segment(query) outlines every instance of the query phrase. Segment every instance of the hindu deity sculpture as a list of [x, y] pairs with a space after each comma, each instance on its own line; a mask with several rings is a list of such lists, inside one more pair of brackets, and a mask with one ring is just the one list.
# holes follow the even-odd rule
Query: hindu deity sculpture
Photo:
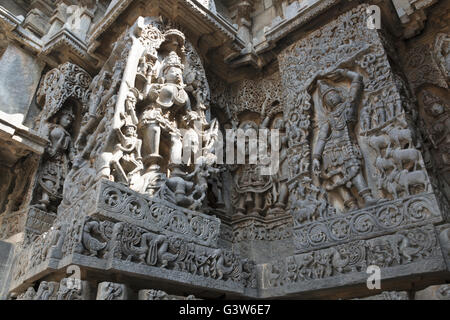
[[181, 134], [178, 128], [179, 116], [191, 110], [189, 97], [187, 93], [184, 89], [183, 76], [184, 67], [182, 63], [181, 59], [175, 51], [171, 51], [162, 64], [162, 68], [158, 82], [150, 85], [146, 94], [149, 104], [146, 106], [139, 119], [139, 124], [143, 133], [144, 141], [148, 154], [144, 159], [147, 165], [157, 165], [158, 160], [162, 158], [160, 151], [160, 145], [162, 134], [170, 137], [171, 145], [170, 164], [178, 163], [181, 158], [181, 151], [182, 145], [181, 138]]
[[[352, 131], [356, 118], [357, 110], [363, 88], [363, 79], [361, 75], [352, 71], [339, 69], [327, 76], [328, 79], [322, 79], [317, 82], [319, 93], [319, 98], [324, 108], [324, 118], [320, 120], [320, 129], [317, 141], [313, 150], [313, 173], [320, 178], [326, 191], [337, 191], [345, 207], [351, 210], [358, 209], [356, 200], [350, 189], [355, 187], [359, 195], [364, 201], [365, 205], [371, 205], [377, 202], [372, 196], [362, 172], [362, 156], [357, 141], [352, 135]], [[352, 79], [350, 90], [347, 94], [344, 89], [332, 84], [329, 80], [337, 80], [343, 77]]]

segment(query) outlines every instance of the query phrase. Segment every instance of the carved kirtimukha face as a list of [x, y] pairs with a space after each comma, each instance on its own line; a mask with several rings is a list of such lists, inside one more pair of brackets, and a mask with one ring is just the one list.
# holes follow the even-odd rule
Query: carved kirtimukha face
[[324, 100], [325, 104], [332, 109], [333, 109], [337, 106], [343, 102], [341, 95], [335, 90], [331, 90], [325, 95]]

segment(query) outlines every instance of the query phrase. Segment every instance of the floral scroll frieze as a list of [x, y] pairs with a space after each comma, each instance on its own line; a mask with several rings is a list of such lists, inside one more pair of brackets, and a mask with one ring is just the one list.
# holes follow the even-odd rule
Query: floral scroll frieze
[[335, 216], [331, 218], [320, 219], [303, 223], [294, 217], [294, 233], [296, 248], [298, 253], [312, 250], [352, 240], [366, 238], [408, 226], [442, 221], [432, 193], [418, 196], [413, 196], [397, 200], [385, 202], [379, 205], [352, 212], [348, 214]]
[[206, 245], [215, 245], [219, 234], [220, 222], [218, 218], [179, 207], [161, 199], [157, 198], [151, 198], [132, 191], [115, 183], [105, 181], [102, 185], [98, 207], [100, 211], [99, 215], [105, 216], [133, 223], [152, 231], [178, 235], [183, 236], [192, 241]]

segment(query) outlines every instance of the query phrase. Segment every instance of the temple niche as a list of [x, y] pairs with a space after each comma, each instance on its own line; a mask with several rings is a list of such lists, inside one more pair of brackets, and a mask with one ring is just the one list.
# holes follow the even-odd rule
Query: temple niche
[[[210, 119], [208, 107], [209, 89], [200, 59], [181, 31], [168, 27], [164, 27], [156, 20], [140, 18], [136, 24], [133, 34], [127, 34], [117, 45], [115, 54], [121, 58], [111, 60], [112, 70], [104, 67], [91, 86], [92, 93], [88, 100], [89, 112], [75, 144], [80, 154], [75, 161], [73, 176], [84, 176], [90, 171], [96, 170], [96, 176], [123, 184], [140, 193], [163, 198], [176, 205], [194, 210], [200, 210], [205, 204], [208, 186], [206, 178], [220, 170], [208, 167], [215, 162], [211, 152], [218, 134], [217, 120]], [[185, 150], [192, 150], [188, 155]]]
[[[450, 124], [448, 6], [444, 1], [378, 1], [375, 7], [363, 1], [228, 0], [176, 1], [42, 1], [24, 1], [0, 6], [0, 70], [9, 70], [0, 89], [8, 100], [0, 113], [0, 258], [0, 298], [16, 300], [130, 300], [265, 299], [270, 298], [409, 299], [414, 297], [446, 298], [450, 279], [449, 170], [449, 130]], [[375, 292], [367, 286], [368, 270], [374, 266], [381, 268], [383, 289]], [[376, 18], [377, 6], [383, 14], [380, 29], [368, 23]], [[16, 90], [24, 93], [14, 100]]]

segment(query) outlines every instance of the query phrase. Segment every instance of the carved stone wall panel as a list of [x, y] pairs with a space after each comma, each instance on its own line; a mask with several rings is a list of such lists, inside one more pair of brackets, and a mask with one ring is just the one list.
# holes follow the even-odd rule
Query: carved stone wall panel
[[291, 188], [288, 207], [295, 220], [294, 234], [299, 252], [303, 252], [355, 239], [364, 239], [391, 232], [397, 228], [420, 224], [437, 223], [444, 220], [434, 195], [428, 195], [432, 190], [421, 152], [415, 146], [419, 145], [409, 120], [414, 112], [402, 92], [406, 89], [390, 62], [385, 48], [386, 39], [375, 30], [370, 30], [366, 24], [366, 6], [361, 5], [340, 16], [334, 21], [311, 33], [283, 51], [279, 57], [280, 71], [286, 97], [284, 116], [288, 134], [288, 161], [291, 165], [289, 184]]
[[102, 216], [120, 221], [130, 222], [134, 224], [155, 232], [165, 233], [171, 235], [179, 235], [185, 237], [188, 241], [192, 241], [210, 246], [216, 246], [219, 233], [220, 224], [220, 220], [215, 217], [181, 208], [161, 199], [155, 198], [151, 198], [133, 191], [116, 183], [104, 181], [101, 186], [97, 208], [98, 212], [93, 215], [98, 216]]
[[317, 249], [358, 239], [366, 239], [401, 229], [432, 222], [437, 223], [441, 222], [442, 218], [439, 214], [439, 207], [437, 206], [434, 194], [423, 194], [425, 195], [414, 196], [392, 201], [366, 209], [354, 211], [347, 215], [320, 219], [306, 223], [302, 223], [295, 219], [294, 233], [296, 238], [296, 247], [298, 253]]
[[266, 292], [262, 295], [283, 295], [334, 287], [350, 281], [354, 284], [366, 285], [367, 278], [366, 269], [369, 265], [376, 265], [380, 267], [385, 285], [387, 285], [389, 280], [404, 275], [418, 274], [432, 272], [441, 272], [446, 269], [437, 237], [435, 227], [429, 225], [418, 228], [401, 231], [394, 234], [366, 240], [361, 240], [325, 249], [293, 256], [263, 265], [263, 287]]

